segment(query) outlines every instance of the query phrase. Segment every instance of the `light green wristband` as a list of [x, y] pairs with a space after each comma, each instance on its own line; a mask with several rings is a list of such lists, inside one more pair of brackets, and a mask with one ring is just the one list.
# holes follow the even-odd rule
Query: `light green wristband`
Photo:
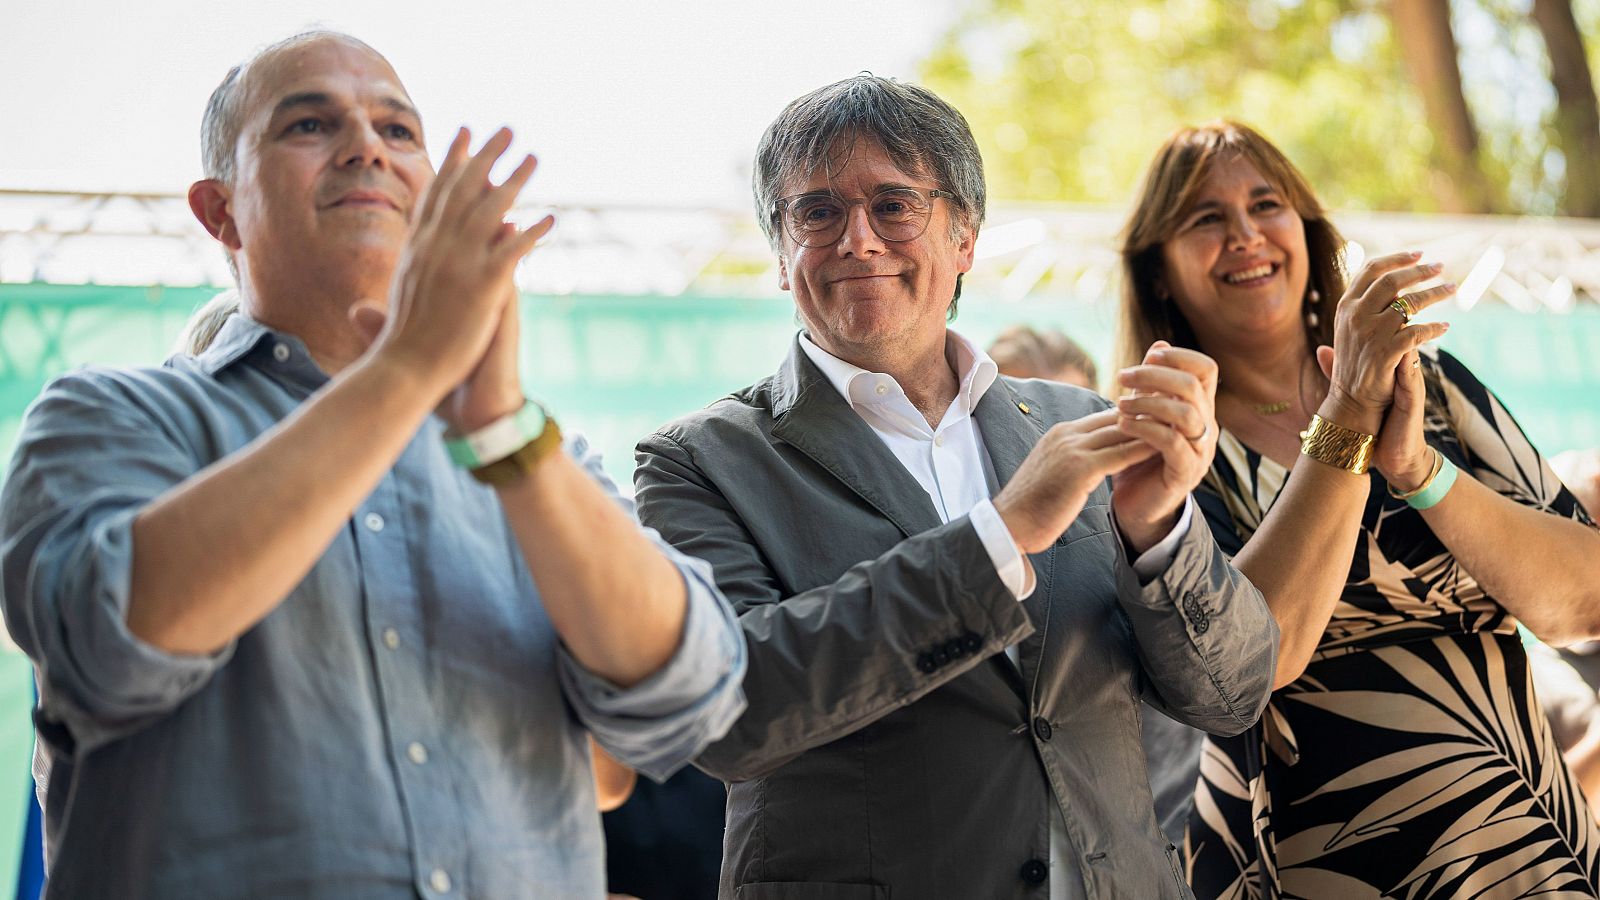
[[548, 413], [543, 406], [533, 400], [527, 400], [518, 411], [502, 418], [468, 435], [457, 437], [447, 437], [445, 441], [448, 454], [455, 464], [465, 469], [477, 469], [509, 456], [542, 434], [549, 420]]
[[1458, 470], [1449, 459], [1440, 453], [1441, 466], [1438, 472], [1428, 485], [1416, 494], [1406, 499], [1408, 505], [1419, 511], [1429, 509], [1441, 501], [1450, 490], [1456, 481]]

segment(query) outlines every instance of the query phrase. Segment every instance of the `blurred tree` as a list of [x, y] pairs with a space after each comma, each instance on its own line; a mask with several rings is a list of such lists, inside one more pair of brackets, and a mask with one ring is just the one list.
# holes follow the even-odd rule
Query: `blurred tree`
[[[1600, 149], [1589, 150], [1582, 110], [1595, 111], [1584, 32], [1600, 22], [1599, 0], [1512, 0], [1409, 0], [1004, 0], [971, 0], [970, 6], [923, 63], [922, 79], [965, 111], [983, 148], [995, 197], [1016, 200], [1126, 202], [1156, 145], [1177, 126], [1227, 115], [1253, 124], [1280, 143], [1332, 206], [1431, 211], [1514, 211], [1596, 215], [1591, 182], [1600, 181]], [[1558, 118], [1556, 93], [1570, 100]]]
[[1582, 37], [1570, 0], [1532, 0], [1531, 16], [1543, 36], [1550, 62], [1550, 79], [1556, 94], [1555, 130], [1557, 143], [1567, 163], [1563, 210], [1568, 215], [1600, 217], [1600, 107]]
[[1439, 168], [1431, 182], [1435, 197], [1446, 212], [1503, 212], [1506, 205], [1498, 186], [1488, 177], [1480, 159], [1478, 132], [1465, 96], [1451, 19], [1450, 0], [1389, 0], [1388, 9], [1399, 44], [1400, 56], [1420, 98], [1435, 139], [1432, 157]]

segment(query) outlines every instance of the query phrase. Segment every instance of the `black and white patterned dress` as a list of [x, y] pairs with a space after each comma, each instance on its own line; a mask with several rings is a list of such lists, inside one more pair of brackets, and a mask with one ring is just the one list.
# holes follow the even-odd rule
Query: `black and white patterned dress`
[[[1206, 737], [1186, 840], [1189, 878], [1199, 898], [1423, 898], [1600, 897], [1600, 831], [1560, 754], [1536, 699], [1515, 621], [1455, 560], [1415, 511], [1388, 495], [1376, 472], [1344, 592], [1304, 675], [1275, 694], [1260, 723], [1237, 738]], [[1503, 495], [1544, 511], [1594, 525], [1500, 403], [1460, 362], [1442, 352], [1422, 357], [1427, 391], [1426, 440], [1460, 468]], [[1266, 515], [1289, 473], [1223, 432], [1214, 466], [1198, 498], [1224, 550], [1236, 553]]]

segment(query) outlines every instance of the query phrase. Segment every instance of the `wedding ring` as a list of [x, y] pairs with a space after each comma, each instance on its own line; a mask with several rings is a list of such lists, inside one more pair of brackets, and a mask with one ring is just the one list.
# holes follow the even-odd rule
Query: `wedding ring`
[[1404, 325], [1408, 324], [1415, 312], [1408, 299], [1403, 296], [1398, 296], [1388, 306], [1401, 314]]

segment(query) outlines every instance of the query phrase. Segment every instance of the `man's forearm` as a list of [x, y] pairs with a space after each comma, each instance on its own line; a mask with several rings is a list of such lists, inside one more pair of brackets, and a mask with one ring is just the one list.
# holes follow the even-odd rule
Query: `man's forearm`
[[526, 477], [499, 489], [501, 502], [538, 589], [543, 606], [572, 656], [589, 671], [621, 687], [633, 686], [666, 665], [680, 645], [687, 609], [687, 593], [681, 572], [604, 490], [568, 455], [558, 451], [539, 463]]
[[219, 650], [270, 612], [308, 572], [351, 514], [394, 463], [432, 408], [427, 390], [399, 366], [374, 355], [348, 368], [286, 419], [241, 450], [194, 475], [151, 503], [135, 520], [128, 626], [136, 636], [167, 653], [198, 654]]
[[1146, 697], [1181, 722], [1214, 734], [1237, 734], [1256, 721], [1270, 697], [1279, 639], [1278, 627], [1259, 591], [1225, 559], [1205, 525], [1193, 522], [1168, 570], [1148, 583], [1142, 583], [1130, 566], [1117, 566], [1119, 600], [1132, 626], [1141, 662], [1155, 695]]

